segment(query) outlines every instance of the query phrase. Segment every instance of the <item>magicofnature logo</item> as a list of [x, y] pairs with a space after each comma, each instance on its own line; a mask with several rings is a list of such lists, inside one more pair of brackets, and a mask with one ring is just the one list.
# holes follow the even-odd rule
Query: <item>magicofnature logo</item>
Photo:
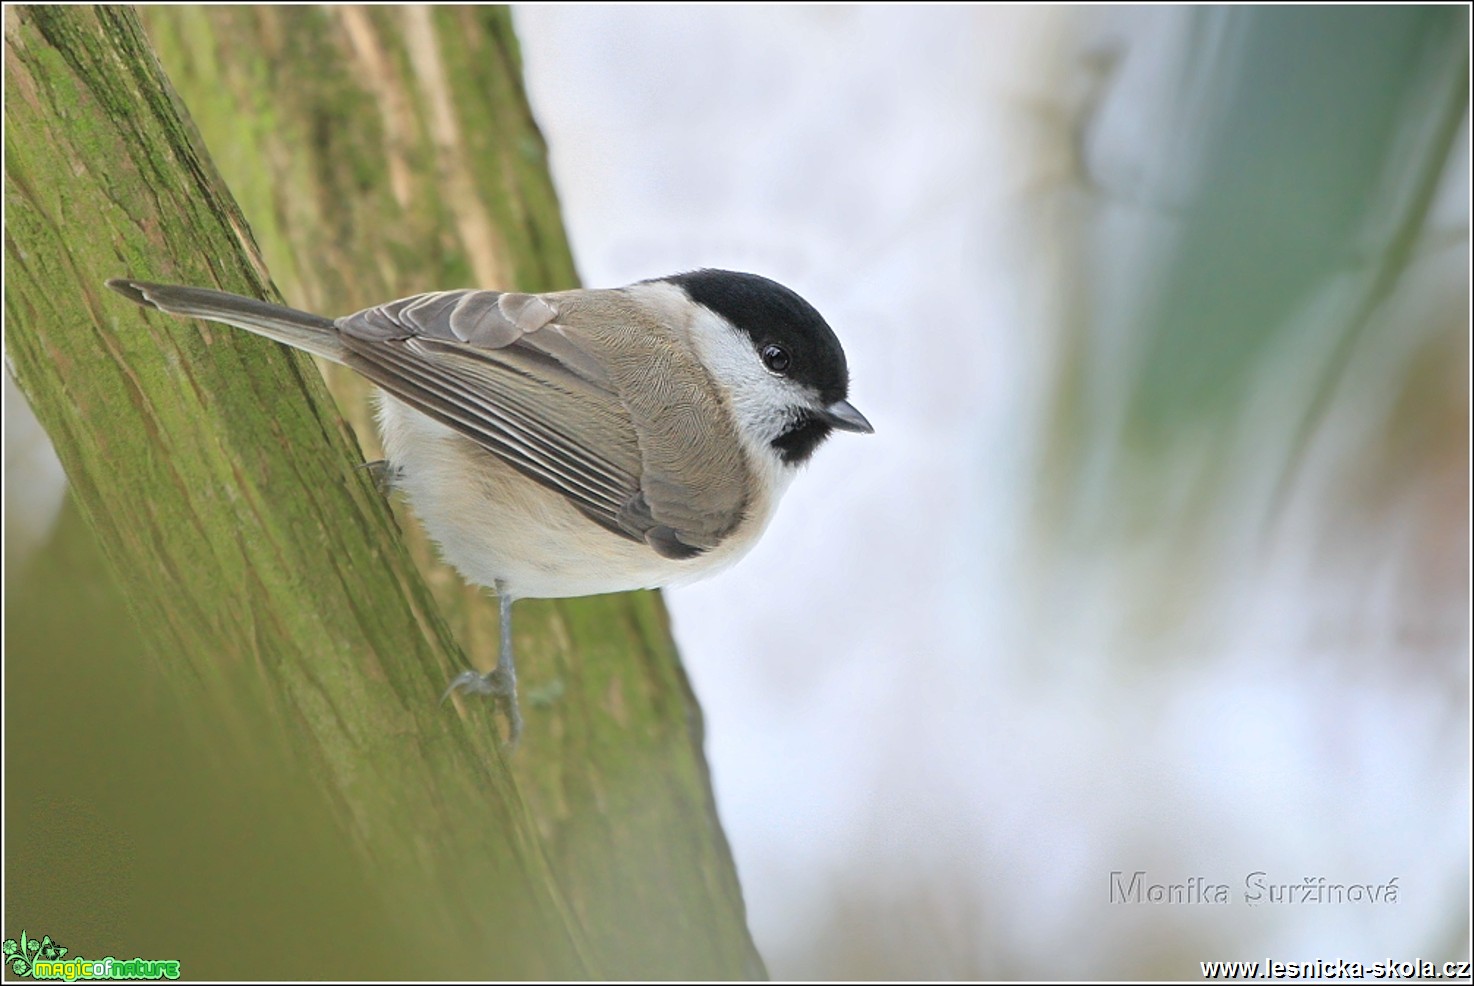
[[69, 949], [53, 942], [48, 935], [39, 940], [29, 938], [23, 930], [19, 939], [6, 939], [3, 943], [4, 962], [15, 975], [30, 976], [37, 958], [46, 961], [61, 960]]
[[176, 960], [147, 960], [139, 958], [121, 960], [111, 956], [96, 961], [74, 956], [67, 958], [69, 949], [52, 940], [48, 934], [37, 940], [22, 931], [19, 939], [8, 938], [3, 943], [4, 961], [14, 975], [36, 979], [62, 981], [124, 979], [178, 979], [180, 963]]

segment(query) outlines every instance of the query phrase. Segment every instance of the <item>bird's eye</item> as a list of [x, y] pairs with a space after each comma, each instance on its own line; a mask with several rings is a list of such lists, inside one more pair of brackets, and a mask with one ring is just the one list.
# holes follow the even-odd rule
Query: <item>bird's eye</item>
[[771, 372], [782, 374], [790, 367], [791, 359], [786, 349], [776, 345], [770, 344], [763, 347], [761, 357], [765, 365]]

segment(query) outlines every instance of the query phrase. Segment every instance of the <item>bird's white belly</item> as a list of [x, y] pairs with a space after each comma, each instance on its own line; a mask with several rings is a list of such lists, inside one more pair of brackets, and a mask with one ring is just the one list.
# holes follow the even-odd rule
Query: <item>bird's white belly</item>
[[387, 460], [395, 472], [394, 488], [403, 493], [445, 559], [472, 583], [494, 588], [499, 582], [513, 598], [552, 598], [589, 595], [678, 584], [704, 577], [736, 561], [757, 538], [739, 536], [766, 526], [769, 510], [748, 519], [721, 545], [695, 558], [679, 561], [662, 557], [649, 546], [612, 533], [587, 518], [560, 495], [527, 478], [467, 438], [386, 395], [381, 395], [379, 421]]

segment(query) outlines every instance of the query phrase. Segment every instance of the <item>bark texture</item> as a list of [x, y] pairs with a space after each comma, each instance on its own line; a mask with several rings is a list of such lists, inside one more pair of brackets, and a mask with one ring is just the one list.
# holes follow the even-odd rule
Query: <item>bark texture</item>
[[[17, 378], [62, 455], [80, 512], [95, 533], [159, 668], [234, 741], [235, 753], [307, 764], [385, 901], [417, 921], [411, 933], [447, 959], [442, 975], [725, 978], [761, 974], [702, 758], [700, 714], [680, 666], [657, 593], [518, 605], [518, 644], [528, 728], [510, 778], [498, 753], [490, 704], [467, 703], [461, 718], [435, 701], [462, 663], [455, 634], [482, 668], [495, 661], [495, 606], [434, 562], [432, 549], [405, 515], [401, 536], [309, 359], [240, 332], [140, 311], [103, 289], [103, 279], [124, 274], [258, 294], [270, 271], [288, 303], [332, 315], [415, 291], [469, 285], [535, 290], [572, 285], [574, 275], [538, 133], [522, 92], [516, 44], [505, 9], [148, 8], [147, 37], [126, 8], [7, 9], [7, 346]], [[363, 387], [332, 377], [343, 412], [371, 444]]]

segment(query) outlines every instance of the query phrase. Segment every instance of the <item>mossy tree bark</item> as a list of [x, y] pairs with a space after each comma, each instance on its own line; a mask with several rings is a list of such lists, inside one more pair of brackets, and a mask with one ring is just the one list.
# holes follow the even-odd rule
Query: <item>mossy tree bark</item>
[[[292, 305], [335, 314], [410, 292], [469, 284], [535, 290], [574, 283], [540, 138], [522, 92], [516, 44], [504, 9], [158, 8], [147, 10], [148, 31], [215, 161], [202, 152], [130, 11], [104, 8], [11, 8], [7, 13], [7, 345], [18, 379], [61, 452], [81, 512], [95, 531], [160, 667], [233, 738], [236, 756], [268, 748], [327, 784], [335, 818], [374, 871], [374, 890], [417, 919], [418, 948], [440, 949], [447, 974], [723, 978], [761, 973], [702, 760], [700, 723], [655, 593], [518, 606], [518, 645], [529, 725], [511, 782], [497, 754], [490, 707], [467, 704], [464, 721], [434, 701], [461, 662], [441, 611], [483, 668], [495, 660], [495, 608], [441, 567], [410, 519], [401, 537], [307, 360], [244, 334], [135, 311], [100, 288], [103, 278], [124, 274], [260, 293], [269, 268]], [[363, 388], [332, 378], [344, 412], [371, 444]]]

